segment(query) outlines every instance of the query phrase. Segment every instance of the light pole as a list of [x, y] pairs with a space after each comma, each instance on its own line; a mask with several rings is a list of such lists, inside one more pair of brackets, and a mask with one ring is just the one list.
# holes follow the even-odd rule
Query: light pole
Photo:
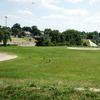
[[5, 17], [5, 25], [7, 28], [7, 21], [8, 17], [6, 15]]

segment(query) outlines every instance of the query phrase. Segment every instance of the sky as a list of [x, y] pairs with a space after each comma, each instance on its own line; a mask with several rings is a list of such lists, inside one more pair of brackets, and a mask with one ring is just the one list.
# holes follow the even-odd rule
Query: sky
[[43, 30], [46, 28], [59, 29], [57, 30], [63, 31], [69, 29], [76, 29], [76, 30], [89, 32], [94, 31], [99, 31], [100, 33], [100, 0], [0, 0], [0, 25], [5, 25], [5, 16], [8, 16], [8, 26], [13, 26], [13, 24], [18, 23], [23, 27], [24, 26], [31, 26], [35, 25], [38, 26], [39, 29]]

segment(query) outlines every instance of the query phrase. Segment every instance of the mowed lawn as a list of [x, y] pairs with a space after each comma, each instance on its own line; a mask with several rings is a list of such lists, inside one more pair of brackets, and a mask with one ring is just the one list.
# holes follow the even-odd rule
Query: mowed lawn
[[73, 50], [68, 50], [67, 47], [16, 47], [18, 46], [14, 47], [11, 46], [7, 47], [0, 47], [0, 52], [5, 52], [10, 54], [14, 54], [18, 56], [18, 58], [12, 60], [0, 62], [0, 79], [4, 79], [4, 78], [9, 80], [10, 79], [24, 79], [39, 80], [50, 81], [52, 80], [53, 82], [59, 80], [59, 81], [63, 81], [80, 82], [93, 82], [97, 84], [99, 87], [100, 81], [100, 51], [91, 51]]

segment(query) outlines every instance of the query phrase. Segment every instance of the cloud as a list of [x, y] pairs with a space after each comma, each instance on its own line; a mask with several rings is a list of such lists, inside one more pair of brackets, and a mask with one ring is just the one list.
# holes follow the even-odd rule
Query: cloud
[[82, 0], [65, 0], [65, 1], [73, 3], [78, 3], [84, 1]]
[[60, 14], [53, 14], [41, 17], [44, 19], [65, 19], [65, 20], [71, 17], [71, 18], [76, 19], [77, 16], [77, 18], [84, 17], [85, 17], [89, 15], [89, 12], [87, 10], [83, 9], [62, 9]]
[[27, 3], [28, 2], [32, 2], [32, 0], [9, 0], [7, 1], [18, 2], [23, 2]]
[[85, 22], [91, 23], [96, 25], [96, 24], [100, 23], [100, 16], [99, 18], [100, 14], [99, 12], [93, 15], [91, 15], [85, 19]]
[[100, 3], [100, 0], [65, 0], [66, 2], [75, 3], [85, 3], [85, 2], [92, 6], [95, 4]]
[[99, 2], [100, 0], [64, 0], [71, 3], [76, 3], [87, 2], [91, 5], [92, 5]]
[[63, 8], [55, 5], [57, 4], [54, 4], [58, 1], [56, 0], [40, 0], [43, 7], [47, 8], [48, 9], [55, 10], [59, 10]]
[[22, 4], [22, 3], [26, 4], [35, 3], [39, 5], [37, 6], [41, 6], [47, 9], [54, 10], [60, 10], [62, 8], [58, 6], [55, 4], [59, 1], [57, 0], [7, 0], [14, 3], [18, 3]]
[[89, 0], [89, 4], [92, 5], [93, 5], [99, 2], [100, 0]]
[[[53, 20], [53, 19], [61, 19], [61, 20], [65, 20], [69, 18], [76, 19], [76, 16], [78, 19], [79, 17], [84, 17], [84, 16], [86, 17], [89, 14], [87, 10], [84, 10], [84, 9], [67, 9], [62, 11], [64, 13], [61, 13], [61, 14], [51, 14], [51, 15], [44, 16], [42, 17], [43, 19], [49, 19], [49, 20], [52, 19]], [[78, 17], [77, 16], [78, 16]]]
[[35, 0], [9, 0], [7, 1], [18, 3], [31, 3]]
[[88, 11], [84, 9], [67, 9], [63, 11], [65, 13], [63, 14], [69, 15], [80, 16], [84, 16], [88, 15]]
[[24, 15], [32, 15], [32, 12], [28, 10], [19, 10], [18, 13]]
[[41, 18], [49, 20], [51, 19], [55, 19], [53, 20], [58, 19], [65, 19], [66, 17], [64, 15], [58, 14], [57, 15], [53, 14], [51, 15], [44, 16]]

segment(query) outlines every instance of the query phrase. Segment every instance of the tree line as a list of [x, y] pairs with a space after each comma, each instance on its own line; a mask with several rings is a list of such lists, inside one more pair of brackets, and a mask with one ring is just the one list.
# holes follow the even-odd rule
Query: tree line
[[80, 45], [78, 46], [82, 45], [85, 46], [87, 45], [83, 43], [83, 40], [86, 39], [90, 39], [97, 44], [99, 44], [100, 42], [100, 33], [96, 31], [92, 32], [88, 32], [82, 31], [82, 32], [77, 30], [71, 29], [66, 30], [62, 32], [61, 32], [58, 30], [53, 30], [49, 28], [45, 29], [44, 30], [44, 31], [39, 30], [37, 26], [28, 27], [28, 26], [21, 27], [20, 24], [17, 23], [12, 26], [13, 27], [8, 27], [0, 26], [0, 42], [3, 42], [4, 47], [5, 46], [7, 45], [7, 41], [10, 40], [11, 42], [11, 36], [19, 38], [23, 38], [27, 36], [26, 32], [30, 32], [29, 37], [34, 38], [37, 40], [37, 46], [65, 46], [63, 45], [73, 46]]

